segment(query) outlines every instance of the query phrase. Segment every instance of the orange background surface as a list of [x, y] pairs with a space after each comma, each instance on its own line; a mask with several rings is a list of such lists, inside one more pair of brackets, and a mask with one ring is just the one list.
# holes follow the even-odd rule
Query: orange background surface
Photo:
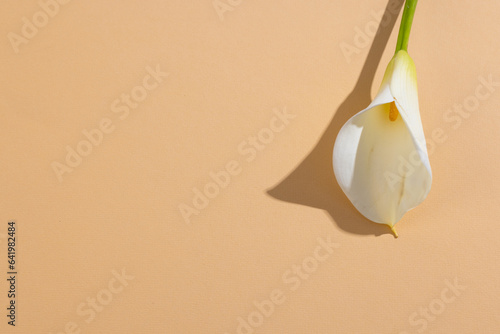
[[[335, 136], [347, 119], [368, 105], [393, 54], [401, 12], [385, 0], [327, 1], [239, 1], [235, 0], [205, 1], [29, 1], [1, 2], [0, 11], [0, 102], [1, 164], [0, 183], [0, 333], [174, 333], [178, 334], [289, 333], [497, 333], [500, 326], [500, 269], [499, 114], [500, 90], [498, 1], [419, 1], [408, 48], [417, 68], [421, 114], [433, 170], [433, 188], [424, 203], [404, 216], [397, 226], [400, 237], [395, 239], [387, 227], [369, 222], [357, 212], [337, 186], [330, 163]], [[17, 265], [16, 328], [7, 325], [7, 223], [13, 219], [17, 225], [16, 253]]]

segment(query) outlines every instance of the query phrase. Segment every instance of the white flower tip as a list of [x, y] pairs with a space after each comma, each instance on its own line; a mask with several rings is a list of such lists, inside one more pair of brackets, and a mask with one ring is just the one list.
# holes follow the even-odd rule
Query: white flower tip
[[397, 238], [399, 237], [397, 231], [396, 231], [394, 226], [392, 225], [388, 225], [393, 233], [396, 239]]

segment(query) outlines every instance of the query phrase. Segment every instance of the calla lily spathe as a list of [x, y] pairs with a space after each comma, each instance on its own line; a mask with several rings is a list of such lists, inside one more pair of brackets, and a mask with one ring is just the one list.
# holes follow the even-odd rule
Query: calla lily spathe
[[341, 129], [335, 142], [333, 153], [333, 165], [336, 178], [343, 191], [360, 213], [374, 222], [389, 225], [392, 229], [405, 213], [419, 204], [425, 199], [431, 188], [432, 175], [419, 110], [417, 88], [416, 71], [414, 63], [406, 51], [400, 50], [394, 55], [387, 68], [379, 92], [369, 106], [352, 117]]

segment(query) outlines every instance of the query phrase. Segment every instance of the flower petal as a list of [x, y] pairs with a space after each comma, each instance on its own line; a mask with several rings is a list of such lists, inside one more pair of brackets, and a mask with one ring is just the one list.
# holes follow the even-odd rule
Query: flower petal
[[[429, 192], [432, 178], [419, 111], [415, 67], [412, 60], [405, 51], [399, 51], [388, 65], [379, 93], [368, 107], [351, 118], [340, 131], [335, 142], [333, 157], [334, 171], [338, 182], [344, 192], [356, 208], [366, 217], [375, 222], [393, 226], [406, 212], [421, 203]], [[400, 116], [394, 121], [389, 120], [390, 102], [395, 102]]]

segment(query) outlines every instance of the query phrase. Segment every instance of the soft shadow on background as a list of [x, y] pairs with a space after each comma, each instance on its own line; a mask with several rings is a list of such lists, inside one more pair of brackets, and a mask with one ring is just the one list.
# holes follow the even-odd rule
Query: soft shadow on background
[[318, 208], [327, 211], [340, 228], [350, 233], [364, 235], [379, 235], [391, 233], [387, 226], [371, 222], [365, 218], [357, 211], [344, 194], [335, 179], [332, 163], [332, 157], [334, 142], [339, 131], [345, 122], [356, 113], [367, 107], [371, 101], [371, 87], [376, 71], [398, 16], [393, 9], [397, 7], [397, 13], [399, 13], [403, 4], [403, 0], [389, 0], [385, 10], [384, 19], [382, 19], [355, 87], [336, 111], [332, 120], [318, 143], [308, 156], [280, 183], [267, 192], [270, 196], [282, 201]]

